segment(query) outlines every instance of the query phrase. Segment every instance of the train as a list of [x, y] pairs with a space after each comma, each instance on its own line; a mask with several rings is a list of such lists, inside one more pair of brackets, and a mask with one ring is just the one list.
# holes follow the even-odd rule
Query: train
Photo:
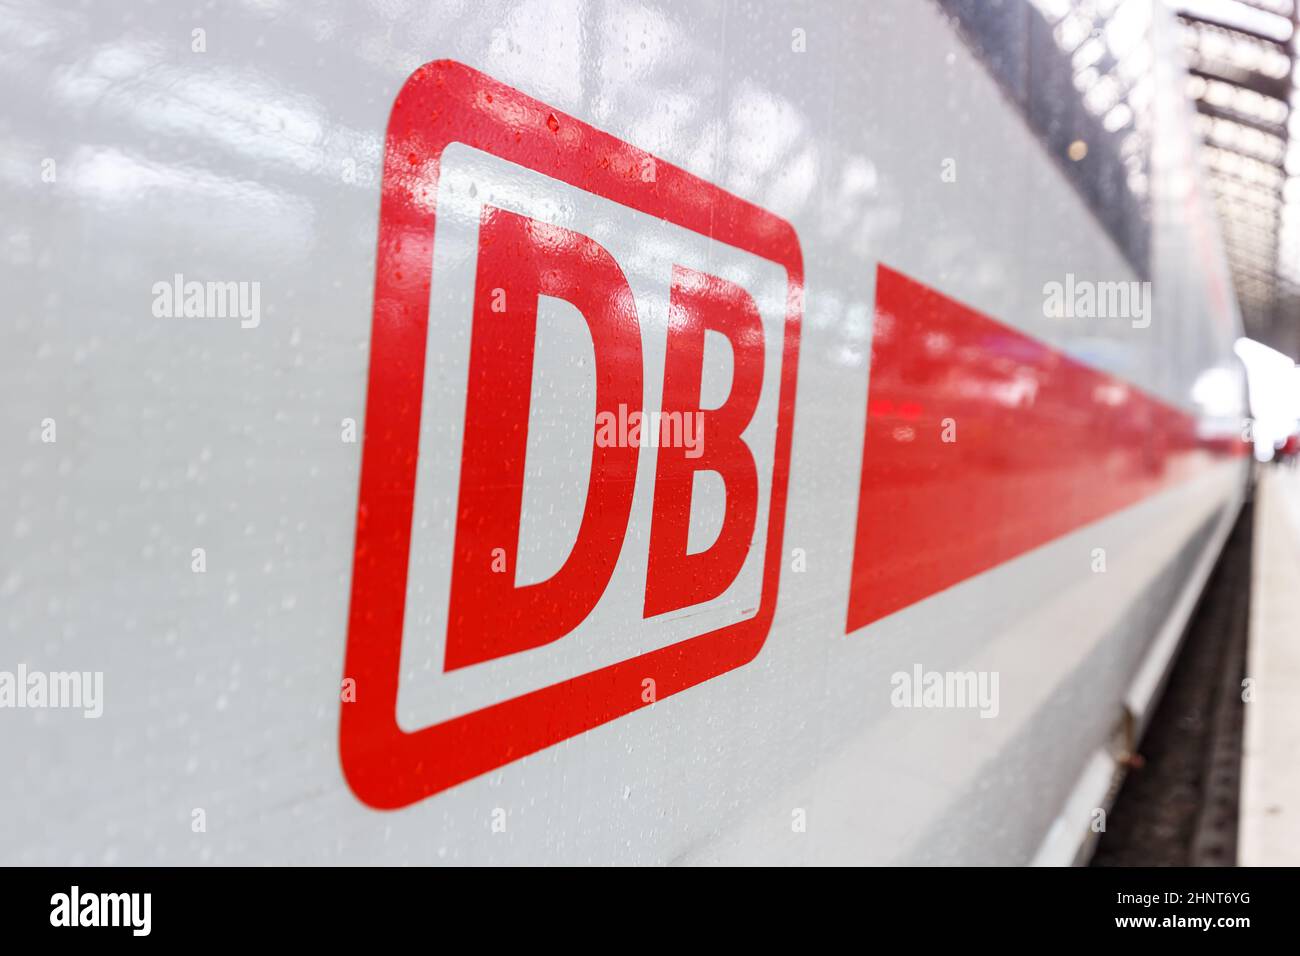
[[1175, 15], [1157, 0], [888, 0], [768, 4], [738, 0], [451, 0], [359, 4], [323, 0], [158, 8], [18, 2], [3, 18], [5, 275], [11, 305], [0, 362], [7, 452], [0, 463], [0, 727], [0, 861], [15, 864], [1067, 865], [1087, 861], [1152, 712], [1196, 601], [1246, 497], [1251, 468], [1240, 310], [1206, 178]]

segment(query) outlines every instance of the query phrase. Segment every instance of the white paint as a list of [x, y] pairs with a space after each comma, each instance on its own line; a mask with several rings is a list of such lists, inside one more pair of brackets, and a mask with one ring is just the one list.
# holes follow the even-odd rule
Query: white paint
[[[732, 3], [596, 1], [558, 17], [536, 2], [365, 11], [338, 1], [253, 15], [237, 4], [205, 10], [206, 54], [189, 52], [190, 12], [158, 8], [144, 27], [107, 2], [59, 11], [33, 0], [8, 9], [0, 38], [0, 71], [12, 108], [0, 173], [7, 320], [0, 366], [0, 666], [105, 672], [104, 716], [0, 712], [0, 861], [21, 863], [1024, 862], [1034, 859], [1110, 736], [1131, 681], [1178, 599], [1161, 580], [1183, 581], [1213, 547], [1194, 533], [1239, 501], [1241, 470], [1233, 464], [1032, 552], [852, 636], [843, 634], [864, 420], [876, 263], [883, 261], [1023, 331], [1186, 408], [1205, 370], [1230, 366], [1237, 316], [1213, 314], [1205, 284], [1225, 272], [1212, 226], [1199, 218], [1181, 83], [1167, 72], [1157, 84], [1163, 148], [1156, 177], [1152, 327], [1045, 318], [1042, 285], [1069, 273], [1137, 281], [1126, 261], [996, 85], [933, 5], [915, 0], [813, 5], [800, 18], [810, 52], [794, 54], [782, 15], [746, 16]], [[806, 551], [808, 572], [783, 574], [775, 624], [755, 662], [408, 808], [380, 814], [358, 803], [341, 779], [336, 736], [361, 444], [339, 442], [336, 423], [363, 414], [380, 189], [375, 171], [391, 101], [411, 68], [442, 57], [461, 60], [791, 220], [800, 238], [807, 280], [785, 548]], [[197, 280], [261, 282], [261, 324], [169, 322], [150, 315], [151, 286], [180, 272]], [[889, 675], [920, 661], [933, 670], [1000, 672], [999, 716], [889, 707]], [[402, 719], [417, 723], [499, 694], [491, 679], [432, 690], [411, 667], [438, 655], [433, 625], [403, 680]], [[679, 254], [687, 237], [613, 212], [593, 236], [629, 261]], [[455, 448], [457, 365], [467, 345], [451, 334], [429, 368], [446, 392], [430, 430]], [[581, 219], [583, 199], [520, 173], [506, 176], [521, 207]], [[422, 472], [418, 548], [443, 533], [455, 502], [439, 474]], [[420, 550], [412, 566], [418, 619], [436, 620], [443, 559]], [[593, 655], [644, 640], [608, 618], [589, 635]], [[543, 669], [501, 660], [512, 681], [544, 680], [572, 665], [559, 645]], [[536, 573], [562, 549], [562, 510], [551, 542], [531, 523]], [[1104, 544], [1109, 573], [1090, 574], [1087, 555]], [[581, 400], [581, 385], [555, 393], [557, 411]], [[44, 418], [58, 420], [58, 442], [39, 441]], [[194, 806], [208, 812], [206, 833], [189, 830]], [[60, 161], [55, 183], [39, 176], [45, 156]], [[760, 264], [724, 260], [761, 284]], [[207, 554], [207, 574], [190, 573], [193, 548]], [[958, 181], [941, 181], [943, 158], [958, 160]]]
[[[766, 535], [788, 282], [785, 270], [758, 258], [454, 142], [443, 152], [434, 247], [427, 362], [438, 374], [426, 374], [417, 475], [398, 714], [402, 728], [411, 731], [753, 616], [757, 612]], [[587, 234], [607, 249], [622, 268], [632, 290], [642, 334], [644, 409], [661, 409], [671, 276], [674, 263], [709, 272], [749, 290], [762, 317], [766, 362], [761, 393], [753, 418], [743, 434], [757, 466], [759, 507], [750, 552], [735, 581], [716, 599], [649, 620], [642, 619], [657, 448], [641, 447], [629, 527], [616, 568], [598, 604], [575, 631], [549, 645], [449, 672], [443, 671], [455, 512], [463, 437], [476, 256], [478, 228], [484, 203]], [[592, 435], [570, 424], [594, 420], [595, 360], [577, 368], [541, 350], [536, 356], [531, 398], [529, 439], [520, 545], [526, 564], [516, 571], [516, 585], [563, 564], [578, 533], [590, 467]], [[706, 480], [697, 484], [691, 513], [691, 551], [708, 547], [722, 524], [723, 487]], [[731, 357], [725, 346], [706, 350], [701, 403], [719, 405], [729, 391]], [[590, 334], [571, 306], [567, 355], [591, 355]], [[539, 314], [542, 343], [559, 330]]]

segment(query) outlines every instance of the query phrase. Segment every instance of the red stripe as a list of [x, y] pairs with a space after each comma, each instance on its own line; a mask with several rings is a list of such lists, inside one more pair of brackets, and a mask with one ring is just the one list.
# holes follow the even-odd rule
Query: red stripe
[[[1195, 417], [1113, 376], [1096, 370], [882, 265], [878, 271], [876, 312], [856, 538], [846, 630], [853, 631], [1060, 536], [1132, 504], [1192, 472], [1226, 448], [1197, 440]], [[1088, 570], [1090, 554], [1084, 554], [1080, 568]]]

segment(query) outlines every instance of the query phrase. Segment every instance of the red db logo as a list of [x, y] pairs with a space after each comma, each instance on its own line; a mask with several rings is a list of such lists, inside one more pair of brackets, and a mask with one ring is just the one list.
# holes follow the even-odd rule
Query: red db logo
[[340, 739], [343, 770], [355, 794], [375, 808], [398, 808], [669, 696], [752, 660], [766, 638], [776, 603], [794, 400], [803, 279], [798, 239], [788, 222], [456, 62], [437, 61], [413, 73], [397, 97], [387, 131], [365, 426], [345, 675], [355, 681], [356, 700], [342, 704]]

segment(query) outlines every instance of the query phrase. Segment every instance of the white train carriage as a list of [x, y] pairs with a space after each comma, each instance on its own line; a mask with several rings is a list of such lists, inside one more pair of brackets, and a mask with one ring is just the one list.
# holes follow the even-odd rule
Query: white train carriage
[[[788, 4], [622, 0], [347, 4], [323, 2], [186, 8], [18, 3], [3, 18], [6, 327], [0, 589], [9, 698], [0, 735], [0, 860], [24, 863], [1055, 863], [1080, 857], [1176, 650], [1182, 627], [1240, 507], [1248, 474], [1243, 377], [1232, 347], [1242, 328], [1200, 168], [1170, 15], [1152, 0], [1113, 1], [1093, 27], [1042, 4], [917, 0]], [[1080, 68], [1077, 30], [1097, 44]]]

